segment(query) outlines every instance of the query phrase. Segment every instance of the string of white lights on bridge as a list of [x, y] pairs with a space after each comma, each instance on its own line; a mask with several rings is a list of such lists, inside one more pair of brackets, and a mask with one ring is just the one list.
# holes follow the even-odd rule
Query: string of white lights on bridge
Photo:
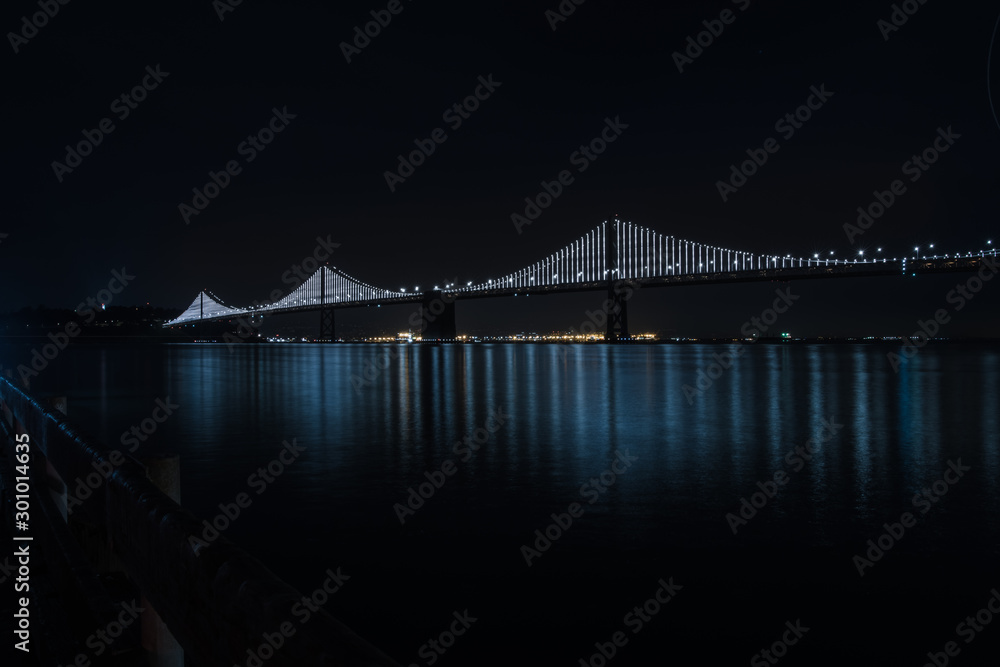
[[213, 319], [251, 315], [328, 305], [382, 301], [400, 298], [413, 298], [412, 294], [379, 288], [357, 280], [336, 269], [323, 266], [290, 293], [275, 303], [247, 308], [236, 308], [228, 306], [206, 290], [198, 295], [192, 303], [181, 315], [165, 324], [169, 326], [204, 319]]
[[574, 283], [590, 283], [611, 279], [618, 280], [750, 271], [767, 269], [873, 263], [881, 260], [854, 260], [784, 257], [751, 253], [699, 243], [666, 235], [632, 223], [615, 220], [611, 236], [617, 266], [609, 266], [607, 222], [602, 223], [588, 233], [542, 260], [504, 277], [465, 287], [458, 291], [464, 291], [570, 285]]
[[[882, 258], [865, 259], [861, 250], [858, 259], [821, 258], [815, 253], [812, 258], [758, 254], [695, 242], [663, 234], [639, 225], [615, 219], [603, 222], [576, 240], [541, 260], [508, 275], [476, 284], [469, 282], [466, 286], [446, 285], [445, 291], [456, 293], [488, 292], [509, 289], [570, 286], [575, 284], [600, 283], [609, 280], [629, 280], [678, 276], [705, 276], [777, 269], [876, 264], [901, 260]], [[323, 266], [302, 284], [274, 304], [241, 308], [230, 307], [206, 290], [200, 293], [182, 314], [164, 325], [169, 326], [206, 319], [217, 319], [337, 305], [412, 300], [419, 295], [413, 292], [387, 290], [364, 283], [334, 268]], [[997, 255], [992, 249], [976, 255]], [[607, 252], [609, 241], [614, 253]], [[902, 258], [904, 270], [907, 258]]]

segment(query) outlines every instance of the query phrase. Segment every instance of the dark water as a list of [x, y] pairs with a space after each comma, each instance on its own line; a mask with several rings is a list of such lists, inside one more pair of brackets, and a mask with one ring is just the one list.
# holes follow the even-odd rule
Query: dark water
[[[62, 354], [32, 385], [39, 392], [69, 394], [70, 417], [109, 444], [152, 413], [156, 398], [168, 398], [180, 407], [135, 454], [169, 450], [183, 456], [182, 503], [199, 516], [210, 517], [244, 490], [254, 501], [225, 533], [304, 593], [321, 586], [329, 567], [351, 577], [325, 608], [404, 664], [431, 665], [432, 649], [420, 647], [447, 629], [457, 610], [477, 619], [434, 665], [579, 665], [620, 632], [614, 665], [772, 664], [754, 655], [783, 638], [787, 622], [809, 628], [780, 658], [781, 664], [924, 664], [950, 640], [961, 649], [953, 664], [995, 664], [1000, 618], [970, 636], [955, 626], [984, 607], [1000, 582], [1000, 399], [1000, 350], [994, 347], [929, 346], [894, 374], [883, 346], [749, 345], [731, 368], [689, 401], [685, 392], [728, 346], [626, 346], [235, 346], [101, 347], [82, 344]], [[907, 512], [916, 521], [861, 577], [853, 560]], [[456, 468], [402, 525], [394, 506], [449, 460]], [[575, 502], [583, 511], [529, 567], [521, 550]], [[727, 518], [780, 470], [788, 477], [734, 536]], [[306, 449], [262, 491], [247, 479], [293, 439]], [[958, 460], [965, 469], [933, 503], [914, 504], [913, 495], [934, 484]], [[629, 616], [673, 578], [672, 601]], [[454, 445], [479, 429], [479, 451], [456, 454]], [[810, 461], [785, 457], [812, 438], [816, 446]], [[617, 460], [618, 473], [592, 485]]]

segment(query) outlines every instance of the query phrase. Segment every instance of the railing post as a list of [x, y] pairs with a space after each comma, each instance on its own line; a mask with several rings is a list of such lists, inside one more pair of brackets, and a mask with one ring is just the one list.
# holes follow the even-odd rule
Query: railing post
[[[199, 664], [230, 664], [246, 662], [247, 643], [289, 622], [288, 610], [303, 594], [274, 576], [264, 565], [220, 534], [213, 538], [204, 535], [204, 522], [185, 510], [156, 485], [175, 487], [170, 491], [176, 498], [176, 462], [162, 461], [149, 467], [167, 469], [148, 473], [140, 463], [128, 457], [123, 461], [103, 444], [82, 435], [76, 428], [8, 380], [0, 378], [0, 406], [9, 409], [17, 433], [23, 433], [25, 425], [32, 428], [32, 450], [49, 458], [64, 479], [78, 479], [81, 486], [95, 469], [115, 468], [100, 484], [101, 488], [74, 528], [77, 512], [72, 512], [70, 526], [85, 555], [95, 556], [85, 542], [100, 539], [146, 599], [156, 601], [157, 610], [171, 625], [173, 636], [182, 642], [188, 659]], [[342, 665], [346, 667], [399, 667], [396, 662], [360, 638], [326, 612], [320, 609], [308, 624], [296, 628], [297, 640], [275, 647], [271, 665]], [[143, 644], [155, 652], [150, 664], [180, 667], [184, 660], [154, 627], [154, 637], [147, 636]], [[101, 557], [98, 564], [90, 563], [96, 572], [109, 571]], [[96, 583], [92, 577], [80, 581]], [[103, 592], [99, 597], [110, 603]], [[155, 485], [146, 474], [158, 480]]]
[[[67, 485], [46, 456], [46, 475], [50, 494], [64, 522], [68, 522], [68, 492]], [[68, 402], [65, 396], [49, 398], [52, 407], [65, 415], [68, 414]]]
[[[143, 595], [140, 605], [143, 610], [141, 614], [142, 645], [146, 652], [151, 667], [184, 667], [184, 653], [182, 648], [147, 598]], [[155, 486], [180, 505], [180, 465], [179, 456], [168, 456], [145, 457], [142, 462], [146, 469], [147, 476]]]

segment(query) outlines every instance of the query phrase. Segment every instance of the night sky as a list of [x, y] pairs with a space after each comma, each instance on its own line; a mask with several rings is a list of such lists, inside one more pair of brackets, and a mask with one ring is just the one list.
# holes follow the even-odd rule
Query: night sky
[[[342, 45], [391, 2], [243, 2], [233, 8], [206, 0], [194, 3], [68, 3], [28, 40], [5, 38], [4, 159], [6, 201], [0, 259], [8, 288], [0, 293], [0, 312], [36, 305], [71, 307], [108, 285], [112, 270], [124, 267], [136, 277], [115, 303], [184, 307], [205, 287], [231, 305], [246, 305], [284, 287], [282, 272], [312, 253], [318, 236], [340, 243], [330, 263], [366, 282], [391, 289], [498, 277], [549, 254], [612, 215], [682, 238], [758, 253], [852, 257], [861, 249], [894, 257], [933, 242], [940, 253], [975, 250], [1000, 241], [996, 219], [999, 124], [990, 106], [990, 77], [1000, 96], [999, 54], [988, 68], [998, 8], [975, 2], [903, 3], [916, 12], [895, 30], [878, 27], [894, 13], [891, 2], [807, 5], [746, 0], [667, 4], [586, 0], [552, 28], [559, 2], [468, 4], [399, 1], [400, 12], [347, 63]], [[797, 335], [906, 334], [943, 303], [947, 292], [966, 275], [792, 283], [801, 300], [782, 324]], [[736, 335], [742, 322], [771, 304], [775, 284], [662, 289], [638, 295], [630, 306], [632, 330], [674, 335]], [[501, 332], [576, 328], [604, 296], [598, 293], [458, 304], [459, 331]], [[1000, 287], [991, 282], [942, 334], [996, 335]], [[895, 179], [904, 179], [907, 190], [871, 228], [851, 244], [842, 228]], [[510, 218], [565, 168], [574, 171], [574, 182], [530, 225], [518, 231]], [[724, 203], [716, 183], [772, 136], [781, 148]], [[440, 127], [448, 137], [406, 180], [390, 190], [384, 174]], [[233, 159], [242, 171], [186, 225], [179, 208]], [[915, 183], [901, 169], [948, 127], [960, 137]], [[570, 155], [599, 135], [609, 117], [628, 126], [581, 174]], [[57, 162], [107, 117], [115, 127], [72, 172], [54, 173]], [[410, 305], [371, 314], [351, 312], [337, 326], [404, 329]], [[726, 9], [731, 22], [680, 73], [674, 57]], [[813, 86], [833, 93], [791, 137], [774, 124], [808, 100]], [[479, 87], [479, 76], [496, 82], [495, 90], [458, 127], [443, 114]], [[249, 162], [240, 144], [270, 123], [276, 109], [295, 117]], [[37, 3], [20, 0], [3, 5], [3, 32], [22, 31], [22, 17], [40, 11]], [[115, 100], [150, 78], [146, 67], [168, 74], [132, 109]]]

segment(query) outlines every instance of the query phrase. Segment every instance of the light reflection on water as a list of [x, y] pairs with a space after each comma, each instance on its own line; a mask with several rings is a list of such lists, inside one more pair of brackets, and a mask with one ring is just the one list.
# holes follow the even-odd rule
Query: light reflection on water
[[[36, 390], [69, 395], [70, 415], [105, 442], [117, 444], [120, 433], [150, 414], [155, 399], [168, 396], [181, 406], [139, 453], [166, 450], [182, 455], [182, 496], [187, 507], [203, 517], [245, 488], [247, 476], [278, 453], [282, 440], [295, 438], [307, 451], [226, 533], [294, 584], [310, 588], [310, 575], [346, 558], [356, 569], [377, 568], [386, 584], [449, 564], [448, 577], [435, 583], [445, 606], [457, 606], [471, 580], [499, 595], [506, 585], [480, 581], [524, 570], [517, 548], [555, 513], [580, 500], [580, 485], [605, 470], [619, 448], [639, 457], [559, 543], [559, 576], [590, 573], [595, 552], [638, 571], [669, 554], [731, 553], [747, 564], [760, 557], [754, 549], [851, 551], [909, 507], [911, 494], [938, 478], [950, 459], [961, 458], [974, 469], [939, 509], [945, 519], [922, 524], [899, 550], [930, 554], [960, 548], [984, 560], [997, 555], [997, 526], [988, 519], [1000, 509], [1000, 448], [997, 411], [1000, 356], [990, 347], [929, 346], [893, 374], [882, 346], [753, 344], [697, 396], [684, 395], [719, 354], [735, 354], [735, 345], [553, 346], [527, 344], [388, 348], [356, 345], [174, 345], [162, 347], [76, 346], [35, 381]], [[827, 419], [844, 425], [780, 491], [736, 539], [723, 517], [786, 464], [785, 454], [811, 438], [820, 442]], [[403, 527], [392, 508], [448, 458], [458, 461], [453, 446], [483, 425], [498, 406], [510, 418]], [[379, 370], [365, 381], [368, 366]]]

